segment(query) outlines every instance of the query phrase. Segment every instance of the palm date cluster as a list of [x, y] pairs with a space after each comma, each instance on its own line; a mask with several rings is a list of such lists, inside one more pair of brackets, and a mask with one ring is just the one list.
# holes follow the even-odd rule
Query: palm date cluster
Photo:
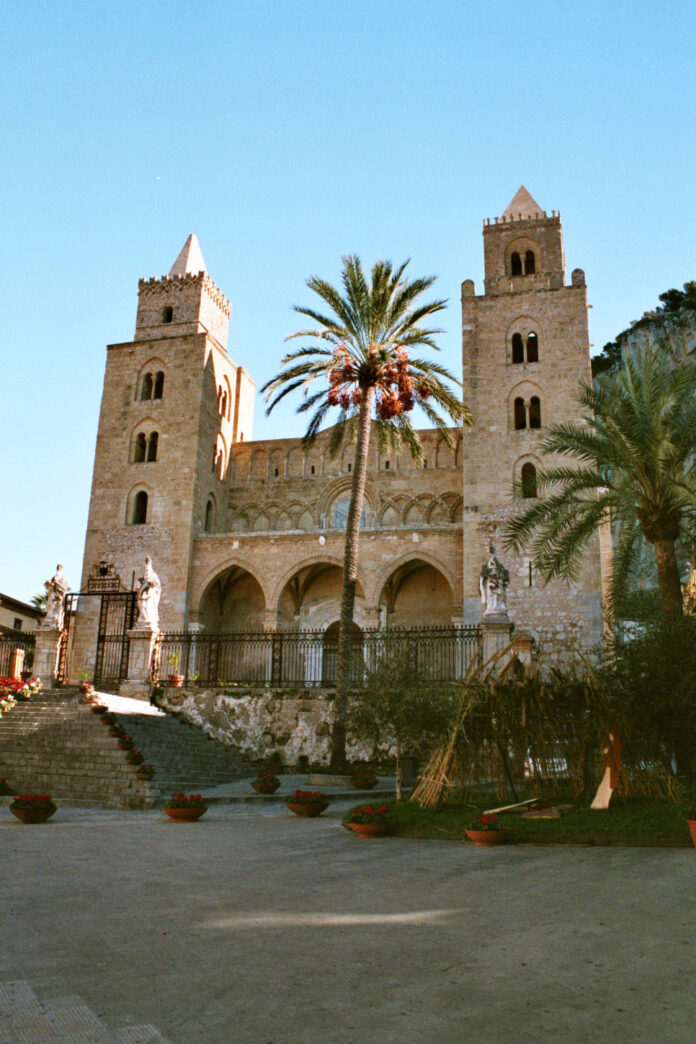
[[367, 360], [359, 366], [345, 347], [339, 346], [334, 353], [329, 378], [328, 402], [332, 405], [338, 405], [346, 411], [351, 405], [359, 405], [362, 400], [363, 390], [373, 386], [376, 390], [376, 409], [381, 420], [388, 420], [414, 408], [414, 389], [422, 399], [427, 399], [430, 393], [427, 383], [414, 377], [409, 362], [408, 352], [401, 346], [390, 353], [386, 361], [381, 358], [377, 346], [371, 346]]

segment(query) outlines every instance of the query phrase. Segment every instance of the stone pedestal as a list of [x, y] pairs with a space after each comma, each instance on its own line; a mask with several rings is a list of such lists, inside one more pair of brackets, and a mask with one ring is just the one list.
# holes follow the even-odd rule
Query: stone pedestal
[[135, 628], [127, 631], [129, 642], [128, 675], [126, 681], [122, 683], [119, 689], [120, 695], [149, 700], [150, 692], [152, 655], [156, 639], [159, 633], [148, 628]]
[[50, 688], [55, 685], [58, 663], [58, 658], [61, 632], [57, 627], [38, 628], [35, 634], [35, 645], [34, 660], [32, 669], [33, 675], [41, 679], [44, 688]]
[[[506, 613], [504, 614], [488, 614], [483, 616], [482, 621], [483, 649], [483, 660], [486, 664], [497, 653], [508, 645], [511, 639], [512, 626]], [[507, 658], [501, 658], [493, 667], [495, 674], [507, 663]]]

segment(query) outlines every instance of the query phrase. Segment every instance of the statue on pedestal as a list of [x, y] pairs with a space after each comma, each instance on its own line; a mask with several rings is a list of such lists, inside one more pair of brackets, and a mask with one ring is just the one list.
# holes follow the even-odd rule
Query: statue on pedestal
[[153, 568], [150, 556], [145, 557], [145, 575], [138, 580], [137, 599], [139, 614], [136, 624], [136, 628], [159, 632], [159, 604], [161, 592], [161, 583]]
[[494, 545], [489, 543], [489, 558], [480, 571], [479, 588], [484, 616], [495, 616], [507, 618], [506, 590], [509, 583], [509, 572], [496, 557]]
[[64, 629], [64, 619], [65, 601], [68, 590], [68, 584], [65, 577], [62, 564], [58, 564], [54, 576], [44, 584], [46, 595], [46, 615], [40, 626], [44, 629], [55, 629], [60, 631]]

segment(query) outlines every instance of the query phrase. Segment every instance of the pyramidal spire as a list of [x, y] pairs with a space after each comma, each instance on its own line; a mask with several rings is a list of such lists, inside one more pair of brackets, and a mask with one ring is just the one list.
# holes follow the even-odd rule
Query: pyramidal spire
[[205, 263], [197, 237], [192, 233], [188, 238], [168, 273], [169, 276], [182, 276], [188, 274], [192, 274], [196, 275], [201, 271], [207, 271]]
[[507, 218], [516, 219], [520, 217], [525, 218], [543, 216], [543, 210], [533, 198], [524, 185], [520, 187], [502, 215]]

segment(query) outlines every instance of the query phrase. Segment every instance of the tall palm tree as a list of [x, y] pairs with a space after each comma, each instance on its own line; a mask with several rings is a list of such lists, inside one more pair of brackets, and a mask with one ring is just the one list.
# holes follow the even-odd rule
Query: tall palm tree
[[[435, 277], [408, 280], [404, 275], [408, 261], [395, 268], [389, 260], [374, 263], [369, 283], [357, 255], [343, 257], [343, 294], [319, 277], [308, 278], [307, 284], [331, 310], [327, 316], [308, 307], [295, 306], [295, 311], [311, 319], [315, 326], [297, 331], [288, 338], [309, 338], [321, 343], [293, 351], [282, 360], [284, 369], [261, 389], [269, 402], [267, 414], [291, 392], [301, 389], [304, 397], [297, 412], [313, 411], [303, 442], [311, 446], [330, 409], [338, 408], [338, 417], [330, 439], [330, 451], [334, 456], [346, 438], [356, 442], [355, 461], [346, 528], [335, 701], [335, 722], [332, 734], [331, 763], [336, 766], [345, 760], [345, 720], [356, 585], [360, 523], [365, 491], [369, 445], [373, 421], [381, 449], [405, 445], [415, 461], [422, 464], [424, 457], [420, 439], [408, 416], [417, 403], [448, 444], [454, 446], [454, 437], [443, 416], [458, 423], [471, 421], [469, 410], [442, 379], [459, 383], [442, 365], [410, 355], [417, 345], [438, 350], [433, 337], [442, 331], [421, 326], [422, 321], [445, 307], [443, 299], [424, 304], [417, 300], [433, 284]], [[315, 391], [310, 386], [318, 379], [323, 387]]]
[[538, 475], [538, 488], [550, 490], [547, 498], [540, 499], [506, 525], [505, 546], [517, 550], [530, 546], [534, 561], [545, 581], [558, 576], [571, 580], [577, 577], [582, 551], [593, 532], [610, 520], [615, 540], [612, 583], [614, 598], [625, 589], [642, 535], [654, 548], [663, 613], [677, 616], [683, 612], [682, 595], [674, 543], [680, 534], [696, 532], [696, 365], [674, 366], [665, 352], [651, 348], [625, 356], [621, 369], [582, 386], [577, 400], [588, 411], [581, 425], [562, 423], [551, 426], [541, 446], [543, 454], [561, 454], [578, 462], [577, 466], [556, 464]]

